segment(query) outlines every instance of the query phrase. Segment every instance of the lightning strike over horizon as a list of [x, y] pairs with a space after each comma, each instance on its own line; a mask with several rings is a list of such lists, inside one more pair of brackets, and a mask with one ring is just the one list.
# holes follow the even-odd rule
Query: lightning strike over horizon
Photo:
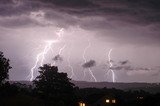
[[45, 42], [47, 43], [45, 47], [43, 53], [42, 51], [42, 56], [41, 63], [40, 63], [42, 67], [44, 62], [45, 56], [48, 52], [50, 49], [51, 51], [51, 47], [54, 42], [57, 42], [55, 41], [49, 41]]
[[107, 73], [110, 72], [112, 73], [112, 82], [115, 82], [115, 74], [113, 70], [112, 69], [113, 64], [112, 63], [111, 57], [112, 49], [110, 49], [108, 55], [109, 67], [109, 69]]
[[97, 81], [97, 80], [95, 76], [94, 76], [92, 71], [90, 67], [89, 70], [89, 72], [92, 77], [93, 78], [96, 83]]
[[62, 51], [66, 48], [66, 44], [63, 44], [65, 45], [61, 48], [60, 49], [58, 54], [61, 55]]
[[70, 78], [74, 78], [73, 77], [77, 78], [75, 74], [72, 66], [70, 62], [70, 52], [68, 52], [68, 59], [67, 57], [68, 66], [71, 70], [71, 74]]
[[[61, 55], [62, 51], [66, 48], [66, 44], [63, 44], [65, 45], [61, 48], [60, 49], [58, 53], [59, 57]], [[53, 59], [54, 62], [51, 64], [53, 65], [57, 64], [55, 63], [57, 62]]]
[[[83, 54], [83, 58], [85, 64], [87, 61], [85, 57], [86, 52], [90, 46], [91, 45], [89, 40], [88, 39], [88, 44], [85, 48]], [[84, 70], [84, 75], [83, 79], [84, 79], [86, 75], [86, 71], [84, 69], [83, 72]], [[82, 62], [82, 64], [83, 64], [83, 63]]]
[[34, 65], [31, 69], [30, 72], [30, 76], [29, 74], [30, 78], [30, 81], [32, 81], [34, 77], [34, 72], [36, 68], [37, 67], [39, 62], [40, 62], [40, 66], [44, 66], [43, 65], [45, 58], [45, 56], [51, 49], [53, 52], [52, 47], [53, 43], [59, 42], [61, 40], [63, 33], [63, 28], [62, 28], [57, 32], [55, 33], [59, 36], [58, 37], [56, 40], [52, 40], [44, 41], [47, 43], [43, 51], [37, 54], [36, 59], [36, 61]]
[[[87, 60], [85, 56], [86, 52], [88, 49], [89, 47], [90, 49], [91, 44], [89, 38], [88, 40], [88, 44], [84, 50], [83, 55], [83, 59], [85, 64], [87, 61]], [[97, 80], [95, 76], [94, 76], [92, 71], [91, 68], [88, 68], [90, 74], [96, 83], [97, 81]], [[86, 75], [86, 71], [84, 70], [83, 69], [84, 73], [84, 78], [82, 79], [84, 79]]]

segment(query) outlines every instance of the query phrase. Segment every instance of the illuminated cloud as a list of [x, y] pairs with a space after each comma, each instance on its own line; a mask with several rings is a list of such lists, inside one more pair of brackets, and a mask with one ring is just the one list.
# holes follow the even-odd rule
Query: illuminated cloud
[[130, 61], [126, 60], [124, 61], [123, 61], [118, 62], [122, 65], [125, 65]]
[[59, 54], [57, 55], [53, 58], [54, 61], [59, 62], [63, 61], [63, 59]]
[[96, 65], [96, 61], [95, 60], [91, 60], [87, 62], [82, 65], [83, 68], [90, 68], [95, 66]]

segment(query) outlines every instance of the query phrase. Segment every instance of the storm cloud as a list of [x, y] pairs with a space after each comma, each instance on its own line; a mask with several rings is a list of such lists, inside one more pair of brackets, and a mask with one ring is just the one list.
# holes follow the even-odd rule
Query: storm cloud
[[122, 65], [124, 65], [128, 63], [130, 61], [126, 60], [124, 61], [123, 61], [118, 62]]
[[[1, 0], [0, 7], [0, 23], [1, 27], [13, 28], [37, 26], [50, 26], [52, 25], [60, 27], [68, 28], [72, 26], [78, 26], [83, 29], [88, 30], [96, 31], [100, 32], [98, 37], [108, 37], [115, 42], [125, 43], [152, 44], [159, 44], [160, 34], [158, 29], [160, 25], [160, 12], [159, 14], [160, 6], [160, 1], [156, 0], [120, 0], [116, 1], [112, 0], [66, 0], [68, 1], [62, 0], [38, 0], [34, 1], [28, 0]], [[114, 33], [106, 35], [106, 29], [111, 30], [115, 29]], [[146, 33], [143, 36], [139, 33]], [[124, 32], [125, 29], [129, 31]], [[36, 15], [32, 13], [38, 13]], [[119, 35], [119, 33], [123, 33]], [[117, 36], [121, 36], [120, 38]]]
[[96, 61], [95, 60], [91, 60], [87, 62], [82, 65], [83, 68], [90, 68], [95, 66], [96, 65]]
[[[122, 73], [122, 71], [126, 73], [128, 76], [141, 75], [147, 75], [148, 74], [150, 76], [156, 76], [154, 77], [158, 76], [160, 71], [158, 70], [160, 69], [155, 68], [141, 67], [137, 67], [130, 65], [126, 65], [128, 62], [128, 60], [127, 63], [126, 62], [127, 61], [125, 61], [122, 62], [121, 60], [122, 63], [117, 65], [112, 65], [114, 66], [108, 69], [110, 69], [114, 70], [116, 72], [117, 71], [121, 71]], [[122, 65], [123, 62], [126, 64], [123, 64]]]
[[[17, 15], [28, 14], [31, 12], [42, 10], [46, 12], [47, 15], [48, 13], [48, 17], [57, 17], [56, 14], [49, 14], [51, 11], [56, 12], [66, 13], [72, 16], [77, 16], [77, 18], [81, 18], [89, 16], [100, 16], [107, 20], [117, 20], [144, 25], [153, 24], [159, 24], [160, 20], [160, 16], [159, 12], [160, 6], [160, 1], [156, 0], [140, 0], [142, 1], [136, 0], [129, 0], [131, 1], [125, 0], [114, 1], [112, 0], [66, 0], [68, 1], [62, 0], [40, 0], [36, 1], [20, 0], [1, 0], [1, 10], [1, 16], [13, 16]], [[9, 7], [11, 8], [6, 8]], [[149, 15], [147, 14], [150, 13]], [[58, 16], [61, 17], [63, 16]]]
[[59, 62], [63, 61], [63, 59], [59, 54], [57, 55], [52, 59], [57, 62], [59, 61]]

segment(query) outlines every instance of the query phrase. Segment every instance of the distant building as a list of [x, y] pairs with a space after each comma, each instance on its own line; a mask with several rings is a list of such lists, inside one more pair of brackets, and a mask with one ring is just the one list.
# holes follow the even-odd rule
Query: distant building
[[94, 101], [81, 101], [79, 102], [79, 106], [117, 106], [117, 99], [114, 97], [110, 95], [105, 95], [107, 96], [104, 96]]

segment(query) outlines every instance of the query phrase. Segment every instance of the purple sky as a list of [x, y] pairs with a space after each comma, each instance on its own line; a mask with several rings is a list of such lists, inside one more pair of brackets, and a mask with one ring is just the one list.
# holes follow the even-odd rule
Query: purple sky
[[[44, 63], [54, 63], [53, 59], [56, 61], [56, 65], [58, 65], [59, 71], [67, 72], [69, 77], [71, 77], [75, 80], [79, 80], [94, 81], [94, 79], [89, 72], [89, 68], [91, 69], [97, 81], [112, 81], [112, 73], [110, 72], [107, 74], [110, 64], [109, 64], [107, 55], [112, 48], [111, 57], [113, 67], [111, 68], [115, 73], [115, 78], [116, 82], [160, 82], [160, 31], [160, 0], [0, 0], [0, 51], [4, 52], [5, 56], [11, 60], [11, 66], [13, 67], [10, 72], [10, 80], [29, 80], [30, 71], [36, 61], [37, 54], [43, 51], [46, 45], [48, 40], [56, 40], [58, 36], [57, 32], [63, 28], [63, 35], [60, 41], [51, 45], [52, 50], [50, 50], [45, 55]], [[38, 64], [34, 71], [34, 78], [39, 74], [37, 68], [41, 65], [38, 62]], [[64, 45], [65, 47], [59, 56], [59, 51]], [[86, 48], [85, 56], [86, 58], [86, 64], [83, 55]], [[71, 66], [75, 74], [71, 73]], [[86, 74], [84, 78], [84, 71]]]

